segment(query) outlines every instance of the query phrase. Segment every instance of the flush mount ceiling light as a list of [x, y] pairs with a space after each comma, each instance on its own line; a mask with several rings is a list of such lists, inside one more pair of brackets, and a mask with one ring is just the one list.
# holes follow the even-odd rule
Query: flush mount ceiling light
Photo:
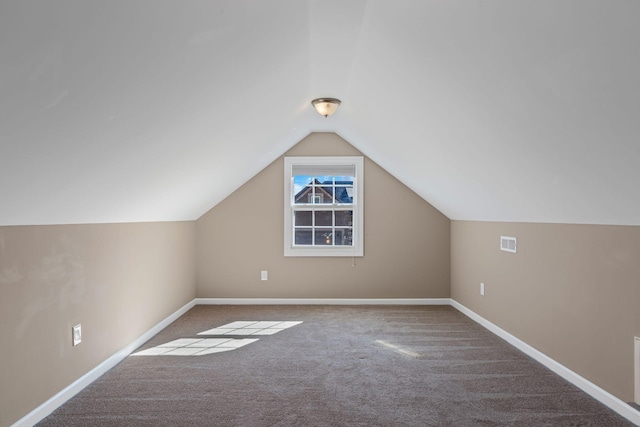
[[326, 117], [332, 115], [337, 109], [341, 103], [340, 99], [332, 98], [318, 98], [311, 101], [312, 104], [318, 113]]

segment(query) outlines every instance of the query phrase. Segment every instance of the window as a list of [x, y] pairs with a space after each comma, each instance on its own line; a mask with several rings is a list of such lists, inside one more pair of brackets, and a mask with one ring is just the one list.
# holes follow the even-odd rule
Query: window
[[284, 256], [363, 256], [363, 157], [285, 157], [284, 188], [285, 193], [284, 220], [285, 225], [284, 242]]

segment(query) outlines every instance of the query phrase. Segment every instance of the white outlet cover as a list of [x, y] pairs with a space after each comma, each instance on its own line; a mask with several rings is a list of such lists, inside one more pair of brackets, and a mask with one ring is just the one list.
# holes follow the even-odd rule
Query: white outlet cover
[[267, 281], [268, 279], [268, 271], [263, 270], [262, 272], [261, 270], [261, 280], [263, 281]]
[[73, 346], [75, 346], [81, 343], [82, 336], [81, 329], [81, 324], [80, 324], [73, 326], [72, 330]]

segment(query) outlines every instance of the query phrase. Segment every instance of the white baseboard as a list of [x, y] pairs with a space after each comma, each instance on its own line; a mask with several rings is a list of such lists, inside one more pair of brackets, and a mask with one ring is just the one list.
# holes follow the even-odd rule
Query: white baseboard
[[195, 300], [193, 300], [157, 324], [131, 343], [113, 355], [81, 377], [15, 423], [12, 427], [30, 427], [37, 423], [47, 416], [90, 384], [123, 360], [139, 347], [189, 310], [196, 305]]
[[450, 305], [450, 298], [407, 298], [375, 299], [359, 299], [311, 298], [196, 298], [196, 304], [201, 305]]
[[502, 329], [451, 298], [451, 306], [455, 308], [476, 322], [532, 358], [582, 390], [636, 425], [640, 425], [640, 411], [635, 410], [633, 407], [571, 370]]

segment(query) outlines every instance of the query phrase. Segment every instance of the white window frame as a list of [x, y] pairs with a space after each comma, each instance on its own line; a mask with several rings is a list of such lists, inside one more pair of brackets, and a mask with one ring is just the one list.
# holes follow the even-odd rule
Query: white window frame
[[[362, 156], [314, 157], [284, 157], [284, 256], [291, 257], [360, 257], [364, 256], [363, 250], [364, 246], [364, 206], [363, 202], [364, 184], [364, 160]], [[302, 204], [296, 205], [294, 201], [293, 166], [315, 166], [319, 167], [328, 166], [354, 166], [355, 172], [353, 186], [353, 204], [349, 205], [353, 211], [352, 246], [327, 246], [321, 245], [311, 246], [294, 244], [293, 221], [295, 210], [299, 209], [334, 210], [337, 205], [325, 204]]]

